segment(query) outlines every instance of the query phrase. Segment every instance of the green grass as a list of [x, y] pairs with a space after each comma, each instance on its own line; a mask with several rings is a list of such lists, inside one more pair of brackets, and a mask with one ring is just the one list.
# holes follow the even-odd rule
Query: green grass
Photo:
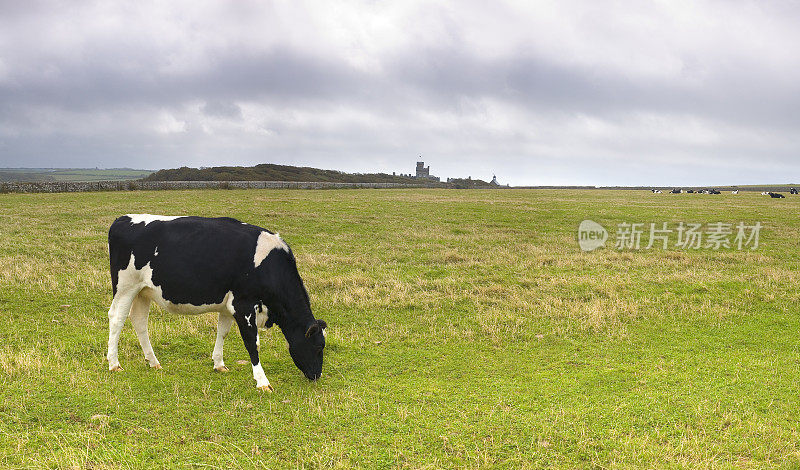
[[[751, 468], [800, 466], [800, 333], [798, 268], [800, 264], [800, 197], [772, 200], [754, 193], [714, 196], [623, 191], [447, 190], [228, 191], [194, 191], [0, 195], [0, 414], [0, 468], [235, 468], [334, 467], [345, 468], [538, 467]], [[330, 324], [324, 376], [310, 384], [293, 365], [277, 328], [262, 333], [262, 365], [276, 392], [257, 392], [243, 346], [235, 327], [225, 344], [229, 374], [212, 373], [215, 316], [180, 317], [152, 309], [150, 335], [164, 371], [149, 370], [129, 323], [119, 345], [123, 373], [109, 373], [104, 360], [111, 289], [107, 271], [106, 230], [117, 215], [131, 212], [230, 216], [280, 232], [294, 249], [317, 316]], [[759, 248], [755, 251], [669, 250], [580, 252], [576, 240], [577, 223], [588, 217], [611, 229], [619, 222], [763, 222]]]
[[81, 182], [127, 180], [136, 180], [147, 176], [154, 172], [150, 170], [140, 170], [123, 168], [117, 169], [90, 169], [86, 168], [82, 169], [76, 168], [62, 169], [30, 169], [24, 168], [18, 169], [4, 168], [0, 168], [0, 181], [15, 181], [36, 182], [45, 181], [68, 182]]

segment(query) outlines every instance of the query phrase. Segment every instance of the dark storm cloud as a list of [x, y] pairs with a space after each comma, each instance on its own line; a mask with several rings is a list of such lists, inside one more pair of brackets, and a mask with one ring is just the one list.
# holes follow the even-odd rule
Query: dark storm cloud
[[494, 171], [504, 183], [665, 184], [744, 183], [760, 177], [780, 181], [800, 168], [795, 161], [800, 145], [794, 131], [800, 122], [800, 54], [796, 51], [798, 7], [788, 2], [701, 2], [658, 4], [630, 2], [600, 8], [595, 2], [569, 1], [553, 4], [519, 3], [359, 4], [227, 2], [83, 4], [0, 2], [0, 166], [172, 166], [284, 162], [347, 170], [408, 172], [420, 153], [440, 175], [490, 178]]

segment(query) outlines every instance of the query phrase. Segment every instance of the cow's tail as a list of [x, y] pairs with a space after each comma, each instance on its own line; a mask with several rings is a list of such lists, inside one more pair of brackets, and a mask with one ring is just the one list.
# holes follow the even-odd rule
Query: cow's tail
[[123, 242], [117, 229], [120, 224], [124, 223], [122, 219], [127, 216], [124, 216], [117, 219], [111, 226], [109, 230], [108, 237], [109, 260], [110, 264], [110, 272], [112, 284], [112, 291], [113, 295], [116, 295], [118, 282], [119, 272], [122, 268], [121, 264], [123, 255], [122, 251], [124, 251], [122, 246]]

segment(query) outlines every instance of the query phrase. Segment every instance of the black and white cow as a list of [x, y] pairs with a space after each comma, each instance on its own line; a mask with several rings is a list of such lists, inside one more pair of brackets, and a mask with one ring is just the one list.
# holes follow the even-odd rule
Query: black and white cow
[[260, 363], [258, 349], [258, 327], [265, 319], [267, 327], [277, 324], [286, 338], [293, 361], [308, 379], [315, 380], [321, 376], [326, 323], [313, 317], [308, 295], [297, 269], [295, 259], [289, 246], [276, 234], [259, 227], [228, 218], [213, 218], [133, 214], [120, 217], [112, 224], [109, 233], [110, 267], [114, 297], [109, 312], [109, 336], [107, 357], [110, 371], [122, 370], [118, 360], [118, 340], [126, 318], [130, 317], [146, 359], [152, 368], [161, 368], [150, 343], [148, 332], [149, 308], [151, 301], [170, 312], [187, 315], [218, 311], [217, 336], [212, 356], [215, 371], [227, 372], [223, 359], [223, 342], [235, 319], [251, 361], [257, 388], [272, 391], [271, 386]]
[[768, 195], [772, 198], [785, 198], [785, 196], [783, 194], [771, 192], [768, 192]]

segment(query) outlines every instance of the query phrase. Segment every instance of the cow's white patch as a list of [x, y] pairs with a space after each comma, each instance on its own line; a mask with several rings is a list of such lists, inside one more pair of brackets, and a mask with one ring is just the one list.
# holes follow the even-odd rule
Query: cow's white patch
[[123, 269], [118, 272], [118, 280], [114, 297], [108, 313], [109, 321], [109, 336], [107, 358], [109, 365], [109, 370], [121, 370], [118, 359], [118, 343], [120, 334], [125, 321], [129, 315], [133, 302], [140, 290], [134, 256], [131, 254], [128, 265]]
[[257, 387], [262, 387], [269, 386], [269, 381], [266, 377], [260, 362], [253, 366], [253, 377], [257, 383]]
[[223, 352], [224, 340], [229, 332], [234, 321], [233, 316], [224, 312], [220, 312], [218, 316], [217, 335], [214, 349], [212, 354], [212, 358], [214, 362], [214, 368], [217, 370], [222, 370], [226, 369], [223, 358]]
[[123, 269], [118, 272], [117, 291], [126, 291], [124, 292], [135, 290], [137, 291], [141, 289], [136, 289], [141, 282], [140, 276], [137, 273], [141, 272], [135, 269], [135, 258], [132, 252], [131, 254], [128, 265]]
[[289, 249], [285, 242], [280, 238], [278, 234], [274, 234], [264, 231], [259, 235], [254, 256], [254, 266], [258, 267], [261, 263], [269, 254], [274, 249], [282, 249], [288, 253]]
[[158, 256], [158, 248], [156, 245], [154, 253], [154, 257], [157, 256]]
[[245, 316], [245, 318], [248, 324], [248, 326], [253, 326], [251, 320], [251, 319], [253, 316], [253, 314]]
[[167, 216], [147, 214], [127, 214], [128, 217], [131, 218], [131, 223], [134, 224], [143, 223], [146, 225], [152, 222], [157, 221], [170, 221], [185, 216]]
[[322, 331], [323, 337], [325, 338], [327, 337], [327, 333], [326, 328], [323, 328]]
[[[232, 315], [235, 312], [232, 305], [233, 301], [233, 293], [229, 290], [225, 295], [220, 303], [199, 305], [174, 303], [164, 298], [160, 286], [146, 286], [141, 293], [165, 310], [171, 313], [185, 315], [196, 315], [209, 312], [215, 312], [226, 311]], [[148, 263], [145, 267], [152, 273]], [[149, 284], [152, 284], [151, 278], [153, 274], [150, 274]]]

